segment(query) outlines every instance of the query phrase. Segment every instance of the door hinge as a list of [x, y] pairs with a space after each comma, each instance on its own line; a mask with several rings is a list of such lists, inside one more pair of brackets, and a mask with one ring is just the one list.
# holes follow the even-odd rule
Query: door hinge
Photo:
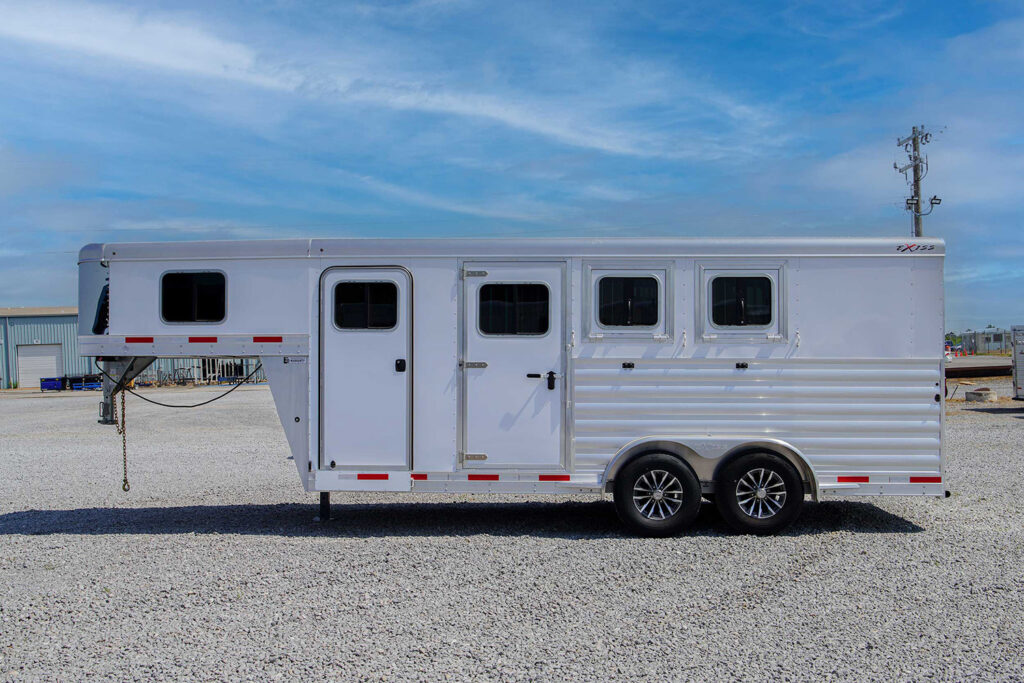
[[487, 459], [487, 455], [482, 453], [465, 453], [465, 452], [461, 454], [464, 461], [483, 461]]
[[470, 369], [483, 369], [488, 367], [488, 364], [485, 362], [476, 362], [460, 360], [458, 365], [463, 368]]
[[462, 274], [463, 278], [476, 277], [486, 277], [488, 274], [488, 272], [483, 270], [463, 270]]

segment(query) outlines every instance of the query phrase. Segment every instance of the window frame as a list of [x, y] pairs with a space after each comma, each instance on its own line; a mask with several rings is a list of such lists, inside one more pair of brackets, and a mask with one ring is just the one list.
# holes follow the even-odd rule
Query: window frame
[[[206, 326], [223, 325], [229, 317], [229, 279], [226, 271], [216, 268], [207, 268], [205, 269], [178, 269], [163, 271], [159, 278], [157, 291], [158, 309], [161, 322], [166, 325], [202, 325]], [[224, 313], [222, 319], [215, 321], [170, 321], [164, 316], [163, 285], [164, 279], [167, 275], [190, 274], [209, 274], [212, 273], [220, 274], [224, 280]]]
[[[402, 306], [401, 302], [402, 290], [398, 282], [388, 279], [343, 279], [333, 283], [330, 290], [331, 302], [331, 323], [335, 330], [344, 333], [384, 333], [396, 331], [401, 325]], [[376, 327], [340, 327], [337, 323], [337, 311], [336, 290], [339, 285], [348, 283], [367, 284], [391, 284], [396, 290], [395, 315], [395, 325], [386, 328]]]
[[[490, 280], [481, 283], [476, 289], [475, 303], [475, 319], [477, 332], [480, 336], [488, 338], [498, 338], [513, 339], [518, 338], [537, 339], [545, 337], [551, 334], [552, 324], [552, 307], [551, 288], [547, 282], [530, 280], [513, 281], [503, 280]], [[547, 294], [548, 311], [547, 320], [547, 328], [544, 333], [539, 334], [507, 333], [489, 333], [482, 330], [480, 310], [481, 302], [481, 293], [484, 287], [491, 285], [542, 285]]]
[[[643, 331], [656, 329], [661, 326], [663, 314], [662, 305], [663, 294], [662, 289], [662, 282], [656, 277], [652, 275], [624, 275], [617, 273], [604, 273], [595, 278], [595, 319], [598, 326], [605, 330], [628, 330]], [[653, 280], [656, 286], [655, 309], [656, 318], [654, 323], [649, 325], [612, 325], [601, 322], [601, 282], [608, 278], [627, 279], [646, 279]]]
[[[712, 327], [718, 330], [743, 330], [758, 331], [765, 330], [775, 327], [777, 314], [777, 308], [776, 303], [778, 299], [776, 282], [771, 276], [764, 274], [740, 274], [728, 272], [730, 273], [716, 273], [708, 279], [708, 301], [709, 321]], [[724, 325], [714, 322], [714, 285], [715, 281], [722, 278], [749, 279], [763, 279], [769, 282], [769, 301], [770, 317], [768, 323], [757, 325], [753, 324], [731, 325]]]
[[[674, 337], [675, 297], [673, 286], [674, 262], [658, 261], [633, 260], [583, 262], [583, 287], [582, 318], [585, 340], [589, 342], [611, 342], [631, 340], [638, 340], [656, 343], [671, 343]], [[653, 278], [658, 284], [657, 323], [649, 326], [611, 326], [602, 324], [600, 320], [600, 281], [607, 277]]]
[[[697, 268], [698, 307], [696, 320], [699, 327], [697, 334], [700, 341], [709, 343], [732, 342], [757, 343], [788, 343], [788, 292], [786, 280], [786, 261], [760, 262], [745, 262], [700, 263]], [[771, 287], [771, 321], [765, 325], [717, 325], [713, 319], [712, 282], [719, 277], [763, 277], [769, 280]]]

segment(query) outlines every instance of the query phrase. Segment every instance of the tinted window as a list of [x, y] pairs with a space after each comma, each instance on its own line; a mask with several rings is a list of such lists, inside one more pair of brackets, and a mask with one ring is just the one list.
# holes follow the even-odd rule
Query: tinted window
[[549, 326], [549, 292], [545, 284], [486, 284], [479, 289], [479, 328], [484, 334], [497, 335], [541, 335], [547, 333]]
[[599, 308], [598, 318], [601, 325], [608, 326], [655, 326], [658, 321], [658, 281], [651, 277], [604, 277], [599, 280], [598, 290]]
[[395, 327], [397, 323], [398, 295], [397, 286], [390, 282], [340, 282], [334, 287], [335, 299], [334, 318], [336, 326], [343, 329], [389, 329]]
[[161, 288], [161, 309], [163, 319], [168, 322], [219, 322], [224, 319], [226, 307], [226, 290], [224, 273], [215, 272], [186, 272], [184, 273], [167, 273], [162, 277]]
[[712, 283], [712, 322], [718, 326], [766, 326], [772, 323], [772, 287], [770, 278], [761, 276], [745, 277], [715, 277]]

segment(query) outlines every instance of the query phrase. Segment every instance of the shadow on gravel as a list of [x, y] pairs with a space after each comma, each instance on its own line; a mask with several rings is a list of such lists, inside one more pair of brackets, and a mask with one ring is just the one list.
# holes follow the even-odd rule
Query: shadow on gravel
[[1002, 407], [992, 407], [964, 408], [964, 410], [971, 412], [979, 412], [998, 415], [1008, 414], [1019, 418], [1024, 419], [1024, 406], [1020, 405], [1012, 405], [1014, 406]]
[[[69, 534], [86, 535], [131, 534], [235, 534], [364, 538], [368, 537], [465, 536], [475, 535], [552, 537], [578, 539], [622, 536], [624, 532], [609, 501], [583, 503], [413, 503], [332, 505], [333, 519], [326, 524], [315, 522], [316, 506], [297, 504], [122, 508], [89, 508], [65, 510], [31, 510], [0, 515], [0, 536]], [[916, 533], [925, 529], [866, 502], [807, 503], [801, 518], [781, 535], [798, 536], [845, 531], [857, 533]], [[704, 504], [694, 524], [681, 536], [732, 536], [712, 505]]]

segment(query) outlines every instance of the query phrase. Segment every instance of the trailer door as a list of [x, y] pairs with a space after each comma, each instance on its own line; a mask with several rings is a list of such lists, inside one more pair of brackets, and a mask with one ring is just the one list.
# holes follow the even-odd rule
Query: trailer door
[[474, 468], [558, 469], [563, 466], [563, 429], [565, 406], [564, 263], [556, 262], [465, 263], [463, 380], [464, 390], [462, 467]]
[[411, 279], [407, 271], [397, 268], [336, 267], [326, 270], [321, 279], [321, 401], [320, 406], [321, 468], [348, 469], [364, 468], [405, 470], [411, 466], [411, 428], [410, 391], [413, 366], [412, 352]]

